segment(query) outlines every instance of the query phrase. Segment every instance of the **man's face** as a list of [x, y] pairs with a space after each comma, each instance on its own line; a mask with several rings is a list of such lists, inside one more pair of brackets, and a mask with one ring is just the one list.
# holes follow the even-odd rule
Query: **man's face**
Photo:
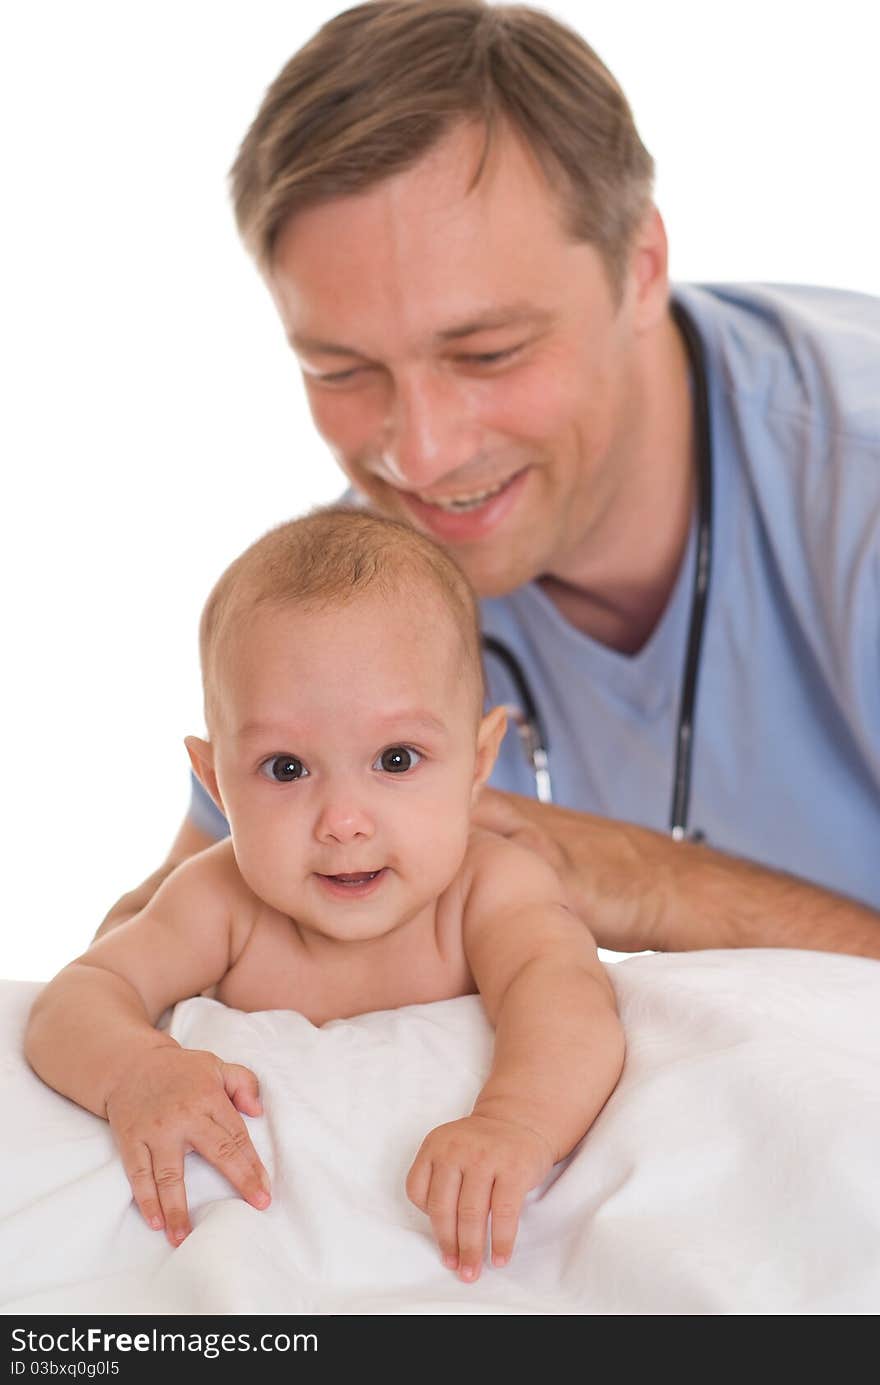
[[259, 608], [242, 621], [218, 660], [217, 723], [213, 731], [213, 765], [241, 873], [256, 895], [313, 933], [341, 941], [363, 941], [383, 935], [432, 908], [454, 878], [466, 853], [474, 793], [491, 768], [495, 745], [491, 735], [493, 717], [480, 718], [476, 675], [463, 677], [461, 641], [450, 613], [438, 595], [419, 590], [407, 596], [362, 595], [342, 606], [311, 612], [295, 605]]
[[620, 465], [633, 391], [635, 325], [629, 288], [618, 302], [596, 248], [566, 236], [559, 202], [531, 154], [509, 132], [500, 134], [480, 181], [468, 192], [482, 147], [482, 131], [464, 125], [444, 139], [413, 168], [358, 196], [337, 199], [291, 218], [279, 238], [268, 282], [300, 364], [315, 424], [351, 483], [379, 512], [406, 521], [446, 546], [482, 595], [500, 594], [543, 573], [567, 574], [600, 530], [621, 485]]

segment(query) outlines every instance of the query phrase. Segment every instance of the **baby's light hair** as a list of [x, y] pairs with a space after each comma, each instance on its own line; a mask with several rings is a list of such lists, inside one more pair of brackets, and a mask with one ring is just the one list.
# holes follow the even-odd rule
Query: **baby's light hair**
[[[479, 612], [475, 594], [463, 572], [438, 545], [403, 523], [379, 517], [353, 506], [333, 505], [283, 523], [265, 533], [228, 566], [214, 586], [202, 612], [199, 635], [206, 722], [210, 731], [215, 720], [219, 657], [224, 644], [241, 619], [260, 606], [298, 605], [316, 612], [334, 608], [372, 592], [391, 598], [423, 589], [439, 597], [460, 636], [463, 673], [473, 679], [478, 714], [482, 710], [485, 690], [481, 653]], [[431, 619], [429, 606], [424, 618]]]

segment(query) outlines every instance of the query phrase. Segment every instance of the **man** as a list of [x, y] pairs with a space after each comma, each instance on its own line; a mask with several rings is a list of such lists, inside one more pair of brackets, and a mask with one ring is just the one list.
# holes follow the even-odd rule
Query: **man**
[[[546, 726], [558, 807], [537, 802], [515, 735], [509, 736], [481, 820], [545, 853], [564, 873], [571, 901], [607, 949], [626, 950], [785, 945], [880, 956], [880, 670], [877, 658], [877, 539], [880, 517], [880, 303], [854, 295], [791, 290], [676, 289], [670, 306], [664, 227], [651, 201], [652, 165], [619, 87], [582, 40], [536, 10], [489, 8], [478, 0], [376, 0], [334, 18], [291, 61], [268, 92], [232, 170], [237, 223], [264, 276], [301, 366], [315, 423], [360, 498], [440, 540], [463, 567], [482, 596], [485, 628], [518, 658]], [[222, 828], [198, 798], [163, 868], [114, 908], [104, 928], [137, 909], [176, 862], [210, 843]], [[524, 700], [501, 659], [487, 659], [496, 697]], [[676, 838], [696, 827], [707, 845], [666, 837], [673, 788]]]

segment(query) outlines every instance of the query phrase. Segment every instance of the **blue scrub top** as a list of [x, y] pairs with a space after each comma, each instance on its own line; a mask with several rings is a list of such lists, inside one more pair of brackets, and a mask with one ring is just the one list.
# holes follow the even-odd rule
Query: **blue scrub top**
[[[880, 300], [843, 291], [789, 286], [675, 286], [674, 290], [701, 337], [709, 392], [714, 492], [713, 562], [696, 709], [689, 822], [717, 848], [787, 871], [880, 906]], [[485, 632], [502, 640], [521, 661], [547, 729], [555, 802], [667, 831], [672, 790], [675, 736], [693, 584], [694, 534], [667, 609], [646, 645], [635, 655], [620, 654], [576, 631], [534, 583], [482, 603]], [[533, 796], [535, 783], [514, 729], [510, 728], [491, 780], [494, 786]], [[196, 782], [191, 815], [204, 829], [221, 836], [227, 824]], [[486, 660], [491, 702], [517, 701], [508, 676], [496, 659]]]

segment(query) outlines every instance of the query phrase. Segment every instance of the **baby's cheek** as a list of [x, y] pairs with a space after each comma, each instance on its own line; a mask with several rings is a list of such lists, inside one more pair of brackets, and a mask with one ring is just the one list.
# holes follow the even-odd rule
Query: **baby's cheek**
[[231, 824], [233, 847], [239, 869], [245, 881], [258, 897], [277, 907], [281, 907], [279, 900], [285, 897], [285, 887], [297, 867], [299, 855], [289, 833], [280, 830], [278, 824], [271, 821], [257, 823], [248, 817], [244, 825], [231, 813]]
[[411, 855], [426, 883], [430, 882], [431, 891], [436, 894], [448, 886], [463, 863], [469, 836], [469, 819], [457, 802], [424, 815], [419, 821], [410, 822]]

